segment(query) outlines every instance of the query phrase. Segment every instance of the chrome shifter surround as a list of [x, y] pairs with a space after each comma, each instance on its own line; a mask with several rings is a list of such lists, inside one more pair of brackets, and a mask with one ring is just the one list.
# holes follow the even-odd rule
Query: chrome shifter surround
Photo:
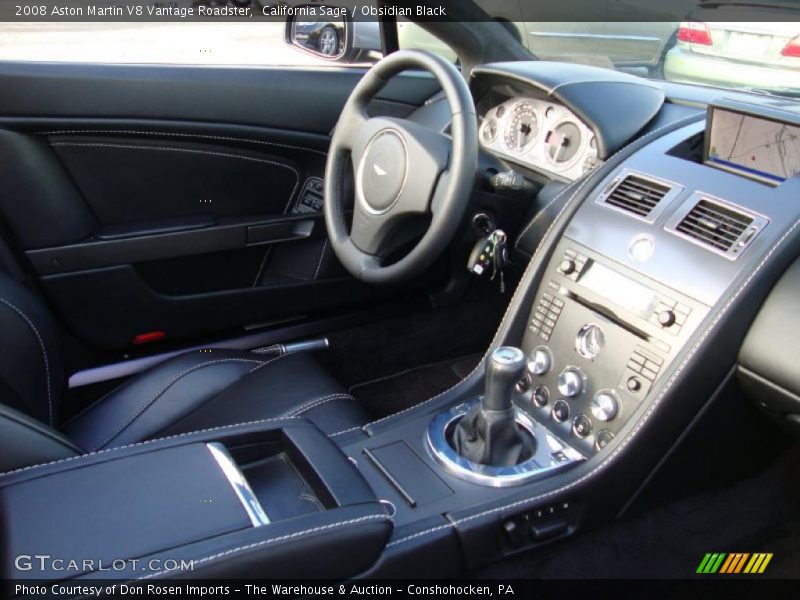
[[493, 487], [510, 487], [545, 478], [585, 460], [582, 454], [565, 444], [553, 435], [542, 425], [522, 410], [515, 406], [515, 419], [518, 424], [535, 438], [535, 451], [533, 456], [520, 464], [512, 466], [491, 466], [471, 462], [457, 453], [447, 440], [447, 432], [481, 399], [480, 397], [460, 404], [437, 415], [429, 425], [426, 436], [426, 446], [433, 459], [452, 475], [475, 484]]

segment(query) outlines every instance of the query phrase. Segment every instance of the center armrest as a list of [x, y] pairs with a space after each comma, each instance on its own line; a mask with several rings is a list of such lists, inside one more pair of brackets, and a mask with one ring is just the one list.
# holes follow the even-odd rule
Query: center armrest
[[[325, 435], [308, 421], [294, 419], [263, 424], [226, 428], [143, 443], [30, 468], [0, 476], [0, 516], [4, 521], [3, 576], [10, 579], [61, 579], [106, 577], [123, 578], [182, 576], [190, 578], [286, 575], [286, 569], [305, 577], [348, 578], [368, 569], [380, 555], [392, 530], [391, 519], [357, 469]], [[13, 558], [20, 555], [47, 555], [64, 561], [20, 569]], [[305, 561], [310, 551], [326, 560]], [[71, 560], [77, 567], [63, 569]], [[113, 571], [101, 570], [115, 563]]]

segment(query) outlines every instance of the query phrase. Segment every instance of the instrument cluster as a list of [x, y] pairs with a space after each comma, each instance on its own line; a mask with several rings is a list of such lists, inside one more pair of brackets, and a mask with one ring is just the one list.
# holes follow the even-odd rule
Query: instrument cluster
[[568, 109], [560, 104], [527, 97], [509, 99], [485, 112], [480, 120], [479, 137], [482, 147], [500, 156], [538, 171], [572, 181], [596, 167], [601, 162], [597, 155], [597, 143], [594, 133]]

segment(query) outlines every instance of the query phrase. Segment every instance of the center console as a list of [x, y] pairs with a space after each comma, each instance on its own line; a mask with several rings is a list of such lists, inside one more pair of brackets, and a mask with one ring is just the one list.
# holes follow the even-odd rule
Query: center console
[[[6, 580], [28, 578], [64, 580], [113, 576], [122, 579], [180, 576], [196, 579], [243, 577], [284, 578], [289, 572], [298, 577], [343, 579], [358, 574], [375, 562], [393, 529], [389, 513], [353, 465], [324, 434], [306, 420], [286, 420], [267, 424], [232, 427], [158, 440], [77, 457], [7, 475], [0, 485], [0, 513], [3, 517], [3, 576]], [[48, 557], [32, 572], [28, 566], [34, 555]]]
[[556, 248], [536, 297], [522, 341], [522, 348], [528, 357], [526, 373], [517, 385], [515, 400], [519, 407], [584, 456], [590, 456], [602, 450], [631, 417], [708, 312], [708, 307], [692, 298], [630, 269], [568, 238], [563, 238]]
[[[379, 495], [395, 504], [395, 532], [375, 574], [392, 574], [415, 553], [429, 558], [414, 563], [419, 573], [436, 574], [426, 570], [436, 551], [460, 557], [469, 568], [572, 534], [588, 520], [613, 518], [626, 508], [671, 449], [729, 382], [742, 336], [775, 274], [793, 250], [787, 243], [800, 215], [796, 199], [800, 186], [797, 176], [773, 187], [706, 164], [690, 150], [702, 145], [705, 124], [699, 119], [678, 119], [675, 124], [632, 145], [631, 150], [606, 162], [583, 186], [573, 186], [552, 201], [555, 221], [534, 253], [484, 363], [453, 389], [394, 416], [370, 424], [361, 432], [347, 433], [337, 440]], [[514, 379], [509, 387], [499, 363], [506, 363]]]

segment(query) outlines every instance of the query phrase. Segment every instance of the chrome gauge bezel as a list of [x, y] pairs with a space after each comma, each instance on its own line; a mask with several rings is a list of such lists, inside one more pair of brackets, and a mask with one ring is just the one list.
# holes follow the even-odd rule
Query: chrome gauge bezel
[[[503, 127], [503, 144], [507, 151], [517, 156], [524, 155], [536, 146], [540, 142], [543, 130], [542, 123], [543, 120], [539, 110], [534, 103], [527, 99], [516, 102], [505, 117], [505, 123]], [[522, 111], [530, 111], [534, 118], [536, 123], [536, 128], [529, 139], [521, 148], [511, 147], [508, 141], [508, 136], [514, 123]]]
[[[480, 119], [479, 132], [479, 142], [482, 147], [502, 158], [563, 181], [573, 181], [587, 173], [586, 164], [590, 164], [594, 168], [603, 162], [598, 156], [598, 147], [592, 148], [590, 143], [596, 134], [577, 116], [565, 106], [556, 102], [532, 96], [520, 96], [510, 98], [486, 111]], [[575, 157], [564, 163], [559, 163], [553, 160], [545, 143], [547, 133], [565, 123], [571, 123], [578, 128], [581, 138]], [[508, 140], [513, 131], [511, 126], [517, 119], [521, 111], [530, 111], [536, 120], [537, 127], [523, 148], [508, 145]], [[497, 129], [494, 136], [485, 137], [488, 128], [496, 124]]]
[[[483, 119], [480, 127], [479, 134], [481, 142], [485, 144], [492, 144], [497, 139], [497, 135], [500, 129], [500, 124], [497, 118], [488, 116]], [[487, 138], [486, 136], [487, 130], [493, 124], [496, 130]]]
[[557, 172], [562, 172], [567, 171], [573, 168], [580, 162], [584, 162], [589, 156], [589, 137], [585, 128], [579, 122], [574, 119], [568, 118], [562, 118], [554, 123], [548, 128], [548, 132], [554, 132], [563, 125], [573, 125], [578, 131], [580, 135], [580, 141], [577, 149], [574, 155], [570, 160], [562, 162], [556, 161], [550, 154], [549, 147], [545, 149], [544, 154], [551, 167]]

